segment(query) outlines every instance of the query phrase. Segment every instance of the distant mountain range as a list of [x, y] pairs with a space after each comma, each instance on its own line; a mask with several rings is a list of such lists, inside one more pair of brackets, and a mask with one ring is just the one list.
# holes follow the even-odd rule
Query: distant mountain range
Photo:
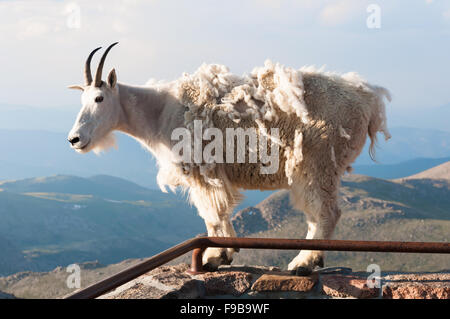
[[403, 162], [397, 164], [361, 165], [354, 166], [354, 174], [358, 174], [365, 175], [378, 178], [391, 179], [401, 178], [410, 176], [432, 168], [443, 163], [450, 161], [450, 157], [445, 157], [443, 158], [419, 158]]
[[[79, 104], [69, 106], [69, 105], [58, 107], [36, 107], [24, 105], [11, 105], [0, 102], [0, 129], [29, 130], [41, 130], [44, 126], [48, 131], [64, 132], [68, 132], [73, 124], [77, 114], [81, 107]], [[450, 118], [450, 102], [441, 106], [416, 108], [412, 110], [400, 107], [393, 107], [389, 104], [387, 108], [389, 127], [418, 127], [431, 130], [445, 131], [450, 132], [450, 128], [448, 119]], [[415, 157], [444, 157], [442, 156], [420, 155]]]
[[[2, 149], [0, 153], [0, 180], [19, 179], [60, 174], [86, 177], [99, 174], [121, 177], [148, 188], [157, 190], [156, 179], [157, 169], [155, 161], [136, 141], [126, 135], [118, 134], [118, 150], [111, 150], [99, 156], [92, 154], [79, 155], [70, 148], [66, 138], [66, 133], [56, 133], [32, 130], [8, 130], [0, 129], [0, 145]], [[391, 128], [393, 138], [386, 143], [380, 139], [377, 155], [378, 164], [372, 162], [368, 155], [367, 146], [354, 165], [355, 172], [381, 178], [397, 178], [411, 175], [444, 162], [450, 158], [450, 132], [408, 128]]]
[[[105, 263], [115, 262], [126, 258], [147, 256], [182, 240], [204, 232], [205, 228], [195, 209], [188, 204], [182, 196], [161, 193], [155, 184], [157, 169], [155, 161], [139, 144], [129, 137], [122, 134], [118, 135], [119, 150], [112, 150], [100, 156], [92, 154], [80, 155], [69, 148], [65, 134], [37, 131], [0, 130], [0, 190], [0, 252], [5, 252], [9, 257], [0, 259], [0, 274], [6, 274], [24, 269], [45, 270], [57, 265], [63, 265], [74, 260], [83, 261], [98, 259]], [[449, 161], [450, 157], [450, 133], [436, 130], [422, 130], [407, 128], [391, 128], [393, 139], [388, 143], [381, 142], [377, 157], [382, 164], [369, 164], [366, 149], [354, 166], [354, 173], [385, 179], [397, 179], [416, 174]], [[275, 192], [245, 191], [246, 199], [238, 208], [253, 207]], [[440, 202], [433, 188], [430, 194]], [[173, 228], [167, 229], [161, 226], [174, 224]], [[435, 171], [433, 178], [443, 175]], [[53, 176], [41, 178], [33, 176]], [[253, 233], [254, 229], [245, 231]], [[39, 236], [35, 236], [38, 229]]]
[[[83, 268], [83, 287], [136, 263], [136, 259], [105, 266], [129, 258], [147, 257], [205, 230], [203, 222], [187, 204], [174, 196], [144, 189], [127, 181], [107, 176], [97, 176], [88, 179], [68, 176], [43, 178], [1, 183], [0, 197], [0, 253], [0, 274], [12, 275], [0, 278], [0, 290], [23, 298], [52, 298], [66, 294], [70, 290], [64, 285], [67, 274], [64, 267], [52, 268], [78, 262]], [[340, 203], [343, 213], [335, 234], [335, 239], [365, 240], [436, 241], [448, 242], [450, 238], [450, 181], [448, 173], [450, 161], [413, 177], [393, 181], [358, 175], [347, 176], [343, 179], [340, 197]], [[277, 191], [258, 203], [237, 212], [232, 219], [238, 236], [292, 238], [304, 238], [307, 226], [303, 214], [291, 208], [287, 191]], [[326, 252], [326, 266], [344, 266], [363, 271], [370, 264], [378, 264], [382, 271], [438, 271], [450, 268], [450, 256], [435, 254], [412, 254], [345, 252]], [[235, 255], [234, 264], [274, 265], [284, 267], [297, 252], [293, 251], [261, 250], [246, 250]], [[185, 255], [172, 262], [189, 262], [189, 256]], [[22, 270], [33, 270], [42, 272], [24, 272], [12, 274]], [[100, 261], [87, 263], [90, 259]]]
[[106, 175], [97, 175], [89, 178], [85, 178], [73, 176], [61, 175], [39, 178], [32, 178], [14, 181], [0, 181], [0, 189], [10, 192], [22, 194], [39, 193], [57, 193], [64, 194], [85, 195], [119, 201], [126, 200], [130, 201], [137, 200], [157, 201], [166, 200], [166, 201], [175, 199], [175, 195], [169, 194], [164, 194], [159, 190], [151, 190], [124, 179]]
[[69, 147], [66, 134], [41, 131], [34, 131], [0, 130], [0, 145], [3, 149], [0, 153], [0, 180], [28, 178], [61, 174], [85, 177], [96, 175], [110, 175], [120, 177], [149, 188], [156, 189], [156, 175], [157, 171], [156, 164], [151, 155], [147, 152], [134, 140], [123, 134], [117, 134], [119, 150], [112, 149], [98, 156], [92, 153], [82, 155], [77, 153]]
[[405, 178], [406, 179], [445, 179], [450, 180], [450, 161], [447, 161], [447, 162], [432, 168]]
[[379, 135], [378, 144], [376, 151], [376, 159], [379, 164], [374, 163], [370, 158], [367, 145], [353, 166], [361, 165], [398, 164], [398, 163], [413, 160], [419, 158], [441, 158], [450, 157], [450, 132], [430, 129], [421, 129], [406, 127], [393, 127], [388, 129], [391, 131], [392, 138], [385, 142], [383, 137]]

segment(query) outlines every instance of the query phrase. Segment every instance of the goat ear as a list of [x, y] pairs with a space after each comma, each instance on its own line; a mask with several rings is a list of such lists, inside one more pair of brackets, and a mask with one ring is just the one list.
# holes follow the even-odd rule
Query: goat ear
[[71, 85], [67, 87], [70, 89], [75, 89], [79, 90], [84, 91], [84, 87], [80, 85]]
[[117, 76], [115, 70], [116, 69], [112, 69], [108, 75], [107, 79], [107, 83], [110, 88], [114, 88], [117, 82]]

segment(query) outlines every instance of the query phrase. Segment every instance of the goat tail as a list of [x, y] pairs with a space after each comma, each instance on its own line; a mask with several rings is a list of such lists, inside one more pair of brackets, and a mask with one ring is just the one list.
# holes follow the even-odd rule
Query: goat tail
[[375, 150], [377, 143], [377, 132], [382, 132], [386, 140], [390, 139], [391, 135], [387, 128], [386, 105], [385, 107], [384, 97], [390, 102], [392, 99], [391, 94], [386, 88], [377, 86], [369, 86], [375, 95], [374, 104], [371, 110], [372, 111], [369, 122], [368, 131], [368, 135], [371, 139], [371, 143], [369, 149], [369, 154], [372, 160], [376, 162], [375, 155]]

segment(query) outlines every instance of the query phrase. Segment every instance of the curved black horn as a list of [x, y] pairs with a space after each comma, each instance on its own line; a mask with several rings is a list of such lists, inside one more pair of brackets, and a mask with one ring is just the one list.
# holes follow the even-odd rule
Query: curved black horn
[[102, 83], [102, 72], [105, 60], [111, 48], [118, 44], [118, 42], [115, 42], [108, 47], [104, 53], [101, 59], [96, 72], [95, 81], [95, 85], [96, 87], [100, 87]]
[[91, 85], [92, 81], [93, 81], [92, 76], [91, 70], [90, 66], [93, 55], [99, 50], [102, 48], [100, 47], [92, 51], [88, 57], [85, 64], [84, 77], [85, 75], [85, 83], [87, 86]]

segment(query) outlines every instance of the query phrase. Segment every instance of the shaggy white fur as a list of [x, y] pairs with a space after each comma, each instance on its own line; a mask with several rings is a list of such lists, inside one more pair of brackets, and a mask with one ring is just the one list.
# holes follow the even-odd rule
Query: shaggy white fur
[[[229, 72], [228, 68], [222, 65], [210, 64], [212, 65], [203, 64], [193, 75], [185, 74], [176, 83], [176, 96], [188, 109], [184, 115], [185, 120], [184, 125], [191, 130], [194, 136], [194, 121], [200, 120], [204, 129], [216, 127], [217, 123], [213, 123], [213, 113], [217, 112], [218, 116], [229, 119], [238, 124], [244, 119], [250, 119], [256, 123], [260, 134], [264, 134], [272, 141], [282, 146], [286, 146], [279, 139], [267, 133], [267, 127], [263, 122], [277, 120], [280, 116], [296, 114], [304, 124], [309, 123], [308, 114], [303, 97], [304, 90], [301, 72], [267, 60], [264, 66], [255, 68], [249, 76], [237, 76]], [[291, 184], [294, 166], [301, 161], [301, 144], [302, 136], [300, 131], [300, 137], [296, 137], [293, 149], [287, 147], [286, 156], [289, 164], [286, 168], [286, 175]], [[221, 182], [214, 175], [214, 163], [197, 164], [200, 168], [200, 173], [208, 183], [218, 186]]]
[[223, 111], [219, 115], [226, 116], [238, 123], [239, 119], [251, 116], [253, 120], [272, 120], [280, 110], [288, 114], [295, 113], [305, 122], [308, 120], [306, 107], [303, 98], [303, 85], [301, 72], [267, 60], [264, 67], [255, 68], [249, 76], [237, 76], [229, 72], [228, 68], [222, 65], [211, 65], [203, 64], [193, 75], [185, 74], [177, 82], [177, 98], [191, 111], [186, 114], [186, 125], [189, 126], [193, 118], [204, 119], [211, 109], [219, 108]]
[[[187, 109], [184, 115], [184, 125], [194, 135], [194, 121], [201, 121], [203, 130], [210, 128], [217, 127], [222, 130], [229, 124], [228, 119], [239, 125], [242, 120], [248, 119], [254, 123], [259, 135], [264, 134], [273, 142], [284, 148], [285, 166], [285, 174], [288, 184], [292, 184], [295, 169], [303, 159], [302, 150], [303, 135], [300, 130], [296, 129], [293, 145], [287, 140], [276, 138], [267, 132], [268, 125], [294, 113], [305, 127], [311, 123], [304, 97], [305, 88], [303, 81], [303, 75], [316, 76], [323, 76], [336, 85], [344, 87], [352, 87], [363, 92], [369, 93], [377, 100], [378, 108], [378, 118], [373, 128], [374, 132], [369, 132], [372, 142], [370, 148], [370, 153], [373, 157], [376, 138], [376, 131], [382, 131], [387, 140], [390, 136], [386, 124], [386, 119], [383, 95], [390, 99], [390, 94], [386, 89], [370, 85], [356, 73], [352, 72], [341, 75], [331, 72], [324, 72], [322, 68], [318, 70], [311, 66], [295, 70], [267, 60], [264, 66], [255, 68], [250, 75], [238, 76], [231, 73], [226, 66], [214, 64], [204, 64], [192, 74], [185, 74], [178, 80], [174, 82], [175, 96]], [[183, 163], [184, 171], [189, 173], [197, 166], [205, 181], [214, 186], [221, 186], [222, 182], [215, 169], [215, 162], [199, 163], [192, 159], [190, 164]], [[339, 124], [339, 135], [350, 141], [350, 136], [343, 127]], [[333, 165], [337, 165], [335, 160], [334, 147], [330, 147]]]

